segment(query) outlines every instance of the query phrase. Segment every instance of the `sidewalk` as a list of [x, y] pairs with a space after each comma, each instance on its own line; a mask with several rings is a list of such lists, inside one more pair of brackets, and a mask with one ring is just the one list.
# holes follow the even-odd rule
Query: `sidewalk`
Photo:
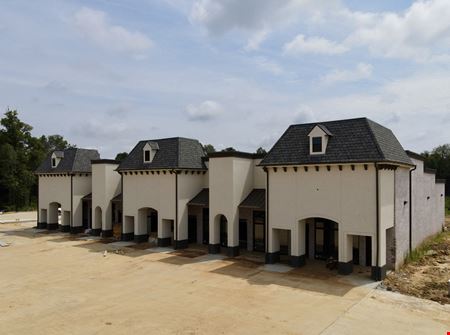
[[32, 222], [37, 220], [37, 212], [35, 211], [31, 211], [29, 212], [9, 212], [4, 214], [0, 214], [0, 224], [11, 223], [17, 223]]

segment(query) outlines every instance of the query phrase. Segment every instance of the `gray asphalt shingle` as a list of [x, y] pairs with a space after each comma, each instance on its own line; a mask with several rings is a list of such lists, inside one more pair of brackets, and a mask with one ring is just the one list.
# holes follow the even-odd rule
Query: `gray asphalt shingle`
[[71, 173], [76, 172], [87, 173], [91, 172], [91, 160], [96, 160], [100, 158], [100, 155], [97, 150], [90, 149], [74, 148], [70, 148], [63, 151], [61, 155], [61, 151], [57, 151], [57, 156], [63, 157], [57, 166], [58, 167], [52, 168], [51, 162], [51, 158], [52, 154], [48, 155], [35, 172], [35, 173], [39, 174], [48, 173]]

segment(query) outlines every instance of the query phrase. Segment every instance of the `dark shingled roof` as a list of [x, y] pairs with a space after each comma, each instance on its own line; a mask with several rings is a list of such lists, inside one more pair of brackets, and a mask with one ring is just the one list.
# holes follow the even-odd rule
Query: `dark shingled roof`
[[92, 193], [90, 193], [88, 194], [82, 198], [82, 201], [92, 201]]
[[[175, 138], [171, 138], [141, 141], [137, 144], [124, 161], [118, 166], [118, 171], [127, 170], [140, 170], [163, 169], [198, 169], [205, 170], [206, 168], [202, 160], [205, 155], [202, 145], [197, 140], [177, 137]], [[143, 147], [149, 142], [157, 143], [159, 148], [156, 152], [152, 162], [148, 163], [144, 163]]]
[[97, 150], [86, 149], [76, 148], [70, 148], [63, 151], [64, 155], [56, 168], [52, 168], [51, 162], [51, 158], [52, 154], [48, 155], [35, 172], [35, 173], [39, 174], [48, 173], [64, 173], [79, 172], [86, 173], [91, 172], [91, 160], [96, 160], [100, 158], [100, 156]]
[[265, 189], [253, 189], [243, 202], [239, 205], [239, 207], [244, 208], [249, 208], [254, 209], [265, 210], [265, 193], [266, 195]]
[[[341, 120], [307, 124], [291, 125], [276, 143], [263, 160], [260, 165], [264, 166], [279, 165], [312, 164], [341, 163], [374, 162], [386, 162], [413, 165], [410, 159], [392, 131], [366, 118], [357, 118], [355, 119]], [[328, 138], [328, 143], [325, 154], [314, 155], [310, 155], [310, 147], [308, 134], [317, 125], [324, 126], [333, 135]]]
[[205, 188], [197, 194], [193, 199], [189, 201], [188, 205], [201, 206], [205, 207], [209, 207], [209, 189], [207, 188]]
[[120, 193], [114, 197], [111, 201], [114, 202], [122, 202], [123, 200], [122, 193]]

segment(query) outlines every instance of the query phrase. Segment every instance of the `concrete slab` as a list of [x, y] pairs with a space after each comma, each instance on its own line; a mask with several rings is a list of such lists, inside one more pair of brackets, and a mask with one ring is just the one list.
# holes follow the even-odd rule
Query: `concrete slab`
[[132, 246], [136, 245], [136, 243], [131, 241], [117, 241], [119, 242], [114, 242], [107, 244], [110, 247], [118, 247], [116, 248]]
[[173, 248], [163, 247], [157, 247], [153, 248], [146, 249], [144, 250], [148, 251], [152, 253], [170, 253], [174, 251], [174, 249]]
[[285, 273], [292, 271], [294, 268], [290, 266], [284, 264], [280, 264], [279, 263], [275, 264], [266, 264], [260, 267], [260, 269], [266, 271], [270, 272]]

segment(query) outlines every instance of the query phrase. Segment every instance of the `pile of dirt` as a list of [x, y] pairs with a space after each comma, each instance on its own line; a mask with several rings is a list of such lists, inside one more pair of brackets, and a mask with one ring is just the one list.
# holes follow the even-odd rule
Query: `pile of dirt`
[[450, 304], [450, 298], [448, 295], [448, 280], [450, 280], [450, 219], [447, 222], [447, 230], [434, 239], [428, 242], [423, 250], [423, 256], [413, 261], [408, 262], [398, 271], [389, 274], [383, 283], [387, 289], [405, 294], [435, 301], [444, 304]]

